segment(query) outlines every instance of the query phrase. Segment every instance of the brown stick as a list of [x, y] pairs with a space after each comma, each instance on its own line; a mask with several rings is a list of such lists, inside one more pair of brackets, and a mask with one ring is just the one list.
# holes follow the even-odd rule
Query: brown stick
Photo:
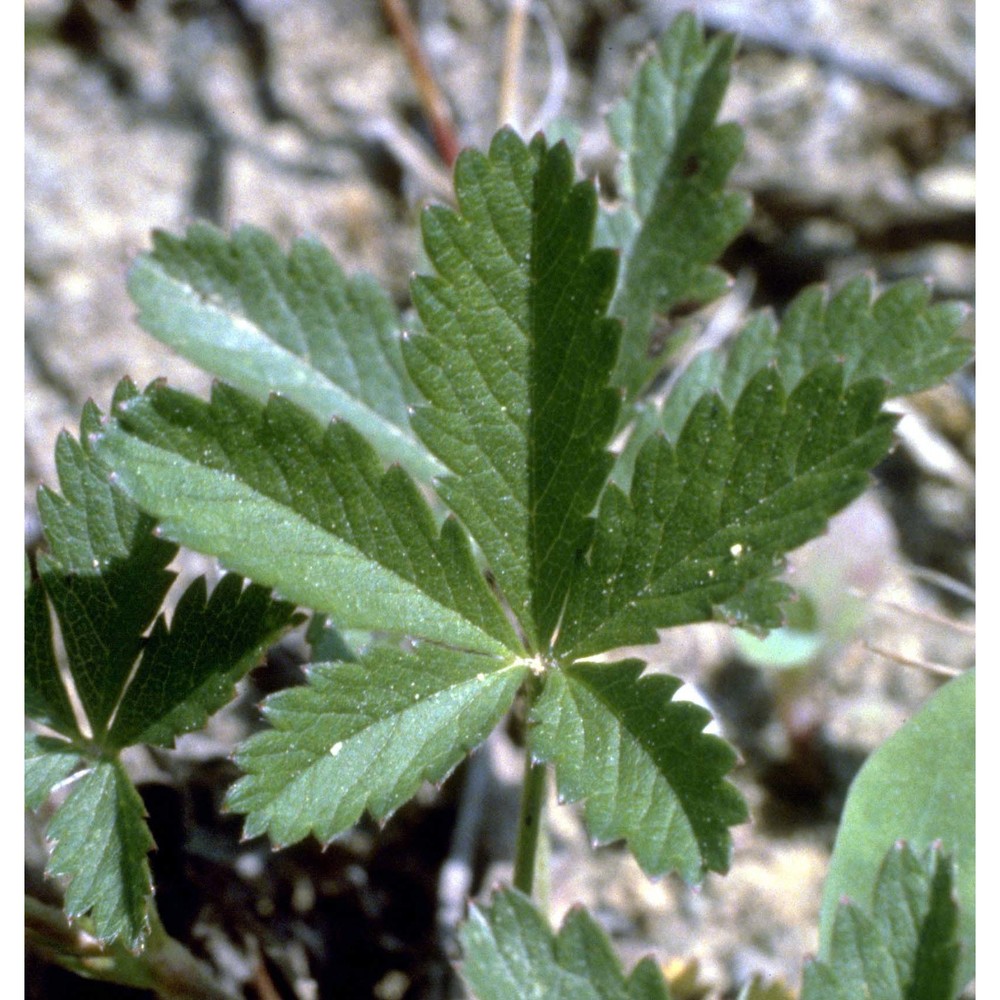
[[883, 648], [867, 642], [862, 642], [862, 646], [870, 652], [874, 654], [905, 666], [915, 667], [931, 673], [947, 677], [954, 677], [960, 675], [964, 671], [949, 666], [906, 656], [902, 654]]
[[510, 7], [505, 38], [498, 115], [499, 126], [510, 125], [518, 129], [521, 124], [519, 120], [520, 90], [520, 72], [530, 0], [510, 0]]
[[403, 0], [382, 0], [383, 11], [399, 40], [430, 124], [438, 153], [447, 166], [451, 166], [457, 157], [460, 148], [451, 111], [443, 92], [437, 82], [425, 53], [415, 24]]

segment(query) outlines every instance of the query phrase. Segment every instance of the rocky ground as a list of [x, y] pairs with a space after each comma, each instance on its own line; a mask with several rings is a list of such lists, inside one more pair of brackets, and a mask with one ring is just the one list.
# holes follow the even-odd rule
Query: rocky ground
[[[125, 271], [155, 226], [177, 231], [194, 218], [261, 225], [285, 241], [308, 231], [324, 240], [348, 270], [373, 272], [405, 307], [409, 275], [420, 266], [414, 222], [426, 199], [447, 197], [447, 174], [436, 157], [411, 75], [377, 4], [318, 0], [26, 0], [26, 544], [39, 543], [34, 493], [39, 482], [54, 483], [53, 444], [60, 427], [75, 427], [85, 398], [106, 407], [113, 385], [126, 373], [141, 385], [156, 375], [201, 392], [209, 380], [136, 328], [124, 286]], [[642, 655], [700, 685], [744, 759], [734, 778], [752, 806], [753, 823], [737, 830], [733, 871], [693, 891], [669, 879], [650, 883], [621, 849], [591, 849], [574, 810], [553, 809], [552, 906], [558, 918], [575, 901], [591, 907], [629, 963], [651, 951], [672, 971], [677, 997], [730, 997], [755, 973], [796, 988], [803, 958], [815, 949], [820, 889], [847, 783], [864, 757], [914, 712], [941, 679], [905, 660], [967, 668], [973, 657], [974, 374], [970, 368], [939, 389], [908, 401], [902, 444], [879, 471], [875, 487], [796, 563], [823, 609], [827, 640], [810, 669], [793, 676], [762, 668], [725, 632], [709, 626], [675, 631]], [[751, 307], [784, 305], [802, 286], [871, 270], [880, 280], [926, 274], [940, 296], [974, 302], [974, 8], [971, 0], [892, 5], [872, 0], [769, 0], [763, 3], [552, 0], [536, 4], [526, 41], [519, 123], [527, 129], [563, 114], [580, 124], [583, 168], [609, 183], [615, 164], [602, 116], [626, 85], [642, 52], [678, 9], [695, 7], [708, 28], [737, 31], [743, 40], [723, 115], [746, 128], [747, 150], [733, 182], [754, 194], [755, 217], [723, 261], [737, 281], [708, 322], [732, 328]], [[255, 706], [263, 695], [298, 676], [300, 647], [293, 639], [251, 677], [241, 700], [175, 753], [137, 756], [134, 762], [159, 848], [153, 859], [163, 921], [250, 997], [448, 997], [454, 989], [437, 923], [462, 896], [438, 887], [443, 863], [468, 864], [475, 892], [484, 892], [508, 870], [519, 766], [503, 733], [439, 790], [431, 789], [381, 829], [368, 824], [324, 852], [310, 842], [275, 855], [263, 842], [239, 842], [239, 822], [218, 812], [233, 744], [258, 724]], [[426, 0], [419, 6], [424, 44], [451, 104], [462, 143], [482, 145], [496, 126], [506, 3]], [[86, 995], [56, 970], [31, 963], [28, 996]], [[40, 843], [29, 823], [28, 876], [39, 893]], [[94, 996], [126, 996], [101, 985]]]

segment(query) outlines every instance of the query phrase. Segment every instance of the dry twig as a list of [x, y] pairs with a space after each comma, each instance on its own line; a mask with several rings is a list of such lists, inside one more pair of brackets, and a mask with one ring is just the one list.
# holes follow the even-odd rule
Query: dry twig
[[401, 44], [421, 101], [427, 114], [439, 155], [449, 168], [456, 159], [460, 148], [450, 107], [446, 98], [435, 77], [421, 42], [418, 31], [403, 0], [382, 0], [383, 10]]

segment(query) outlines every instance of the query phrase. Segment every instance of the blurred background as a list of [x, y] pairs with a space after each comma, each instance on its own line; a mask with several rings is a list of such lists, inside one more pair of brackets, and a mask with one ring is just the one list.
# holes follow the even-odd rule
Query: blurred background
[[[410, 275], [423, 267], [415, 231], [421, 206], [449, 197], [449, 174], [393, 19], [401, 4], [339, 0], [25, 0], [26, 289], [25, 532], [29, 548], [41, 541], [34, 494], [40, 481], [54, 485], [53, 445], [61, 427], [75, 428], [87, 397], [104, 409], [123, 374], [142, 385], [155, 377], [204, 393], [209, 379], [138, 329], [125, 289], [125, 273], [156, 227], [177, 231], [199, 217], [225, 228], [253, 222], [287, 243], [306, 232], [324, 240], [347, 271], [373, 273], [406, 309]], [[649, 0], [534, 0], [411, 0], [407, 8], [462, 145], [486, 145], [501, 115], [529, 132], [566, 118], [579, 127], [579, 164], [613, 198], [616, 155], [603, 116], [626, 89], [644, 52], [681, 9], [695, 9], [707, 30], [735, 32], [742, 40], [722, 118], [744, 127], [747, 147], [732, 184], [753, 194], [755, 215], [722, 262], [735, 281], [724, 300], [690, 320], [699, 338], [725, 339], [754, 308], [782, 308], [804, 286], [869, 271], [880, 281], [926, 276], [938, 297], [975, 301], [975, 109], [973, 0], [895, 4], [878, 0]], [[902, 404], [901, 444], [879, 469], [873, 489], [792, 562], [805, 613], [767, 645], [709, 626], [672, 631], [641, 655], [697, 684], [743, 758], [734, 778], [751, 805], [754, 824], [737, 829], [733, 872], [693, 891], [669, 879], [652, 883], [614, 846], [593, 851], [573, 810], [553, 810], [553, 907], [558, 917], [575, 901], [590, 906], [629, 963], [652, 950], [671, 972], [677, 998], [730, 997], [757, 972], [783, 996], [795, 995], [802, 958], [815, 949], [820, 888], [846, 786], [866, 755], [909, 717], [950, 671], [969, 667], [973, 656], [975, 381], [971, 365], [945, 385]], [[520, 764], [502, 732], [469, 766], [380, 829], [370, 824], [323, 852], [312, 842], [275, 855], [261, 842], [239, 843], [239, 821], [218, 813], [233, 744], [258, 724], [255, 706], [268, 691], [301, 678], [302, 640], [292, 637], [248, 681], [241, 701], [174, 754], [138, 755], [134, 762], [159, 848], [153, 860], [164, 922], [249, 997], [448, 997], [456, 989], [448, 971], [449, 925], [463, 898], [505, 876]], [[79, 980], [30, 964], [28, 996], [87, 995]], [[525, 15], [519, 91], [502, 86], [511, 19]], [[40, 877], [44, 849], [29, 825], [27, 879], [39, 895], [57, 892]], [[458, 894], [439, 879], [446, 861], [463, 874]], [[94, 997], [133, 996], [101, 985]]]

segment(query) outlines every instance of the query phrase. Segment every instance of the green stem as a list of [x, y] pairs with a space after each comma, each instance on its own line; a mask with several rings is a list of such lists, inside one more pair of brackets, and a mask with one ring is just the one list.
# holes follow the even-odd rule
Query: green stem
[[547, 765], [531, 759], [530, 749], [525, 749], [525, 771], [520, 810], [513, 878], [513, 886], [530, 897], [535, 889], [535, 880], [540, 838], [544, 821], [545, 794], [547, 786]]
[[151, 967], [154, 979], [153, 990], [165, 1000], [232, 1000], [233, 994], [221, 987], [208, 967], [191, 953], [185, 945], [170, 936], [161, 923], [157, 909], [151, 899], [150, 903], [151, 931], [148, 946]]
[[150, 933], [144, 949], [134, 954], [118, 941], [102, 945], [85, 931], [89, 921], [84, 917], [70, 924], [61, 908], [46, 904], [26, 894], [25, 902], [26, 944], [45, 960], [59, 965], [81, 976], [154, 991], [162, 1000], [236, 1000], [236, 995], [220, 986], [210, 971], [184, 945], [167, 935], [152, 904]]

